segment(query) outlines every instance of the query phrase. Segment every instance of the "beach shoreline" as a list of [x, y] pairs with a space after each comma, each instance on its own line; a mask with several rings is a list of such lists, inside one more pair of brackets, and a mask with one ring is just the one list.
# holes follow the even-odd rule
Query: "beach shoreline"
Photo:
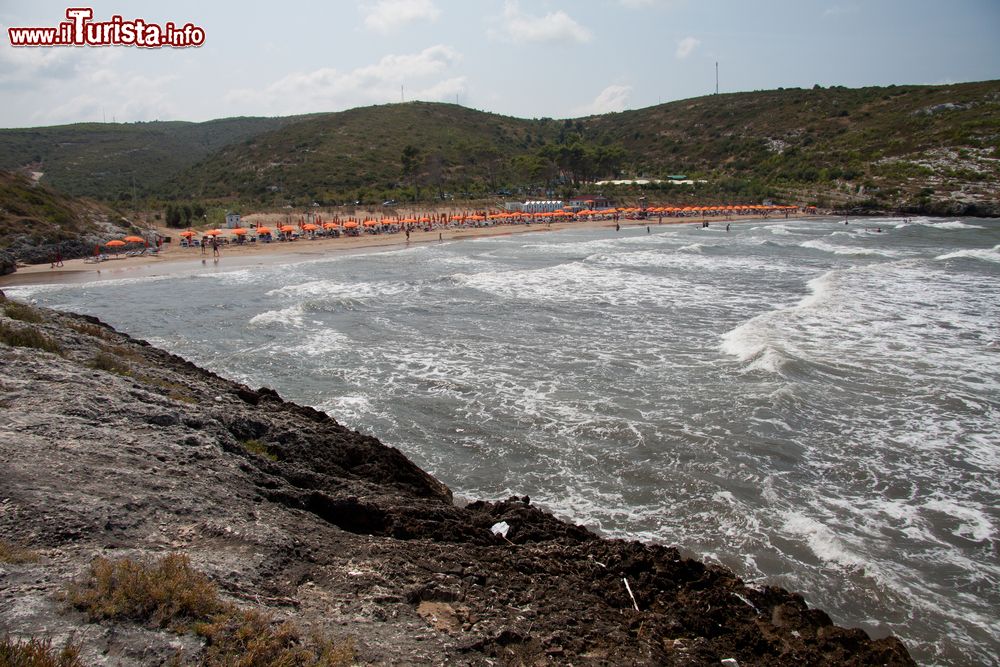
[[[220, 246], [220, 258], [213, 257], [211, 251], [197, 248], [183, 248], [177, 243], [164, 244], [157, 255], [125, 256], [96, 263], [81, 258], [66, 260], [58, 268], [44, 263], [18, 267], [16, 272], [0, 277], [0, 288], [46, 284], [72, 284], [138, 276], [147, 277], [170, 275], [201, 269], [211, 261], [216, 268], [229, 270], [260, 263], [287, 263], [348, 252], [398, 249], [420, 244], [476, 239], [517, 234], [575, 229], [614, 228], [617, 224], [624, 228], [641, 227], [661, 227], [667, 225], [737, 223], [783, 219], [755, 216], [714, 216], [691, 218], [638, 219], [602, 220], [522, 224], [501, 224], [485, 227], [466, 227], [411, 231], [409, 240], [401, 233], [335, 237], [301, 238], [295, 241], [245, 244], [227, 244]], [[179, 230], [162, 228], [157, 231], [162, 235], [176, 237]], [[810, 214], [809, 219], [835, 219]]]

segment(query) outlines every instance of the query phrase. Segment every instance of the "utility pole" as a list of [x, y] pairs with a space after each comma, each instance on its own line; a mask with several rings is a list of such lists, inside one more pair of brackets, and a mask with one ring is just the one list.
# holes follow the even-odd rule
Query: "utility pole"
[[718, 68], [718, 61], [716, 61], [715, 66], [716, 73], [716, 77], [715, 94], [718, 95], [719, 93], [719, 89]]

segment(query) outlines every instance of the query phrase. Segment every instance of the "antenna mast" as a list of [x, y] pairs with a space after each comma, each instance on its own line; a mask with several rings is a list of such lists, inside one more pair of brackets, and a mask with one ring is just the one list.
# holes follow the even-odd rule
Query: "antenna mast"
[[718, 61], [716, 61], [715, 65], [716, 73], [716, 77], [715, 94], [718, 95], [719, 91], [718, 67]]

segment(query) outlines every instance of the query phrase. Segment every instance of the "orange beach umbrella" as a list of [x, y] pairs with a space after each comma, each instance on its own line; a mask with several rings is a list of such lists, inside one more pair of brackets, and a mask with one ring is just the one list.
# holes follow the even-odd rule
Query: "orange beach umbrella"
[[262, 226], [257, 228], [257, 233], [260, 234], [271, 234], [271, 229], [265, 226]]
[[131, 235], [133, 236], [125, 236], [122, 240], [129, 243], [142, 243], [146, 240], [142, 237]]
[[117, 239], [106, 242], [104, 245], [108, 247], [121, 247], [126, 245], [125, 241]]
[[191, 230], [186, 230], [179, 233], [179, 236], [185, 237], [189, 238], [195, 235], [195, 232]]
[[243, 228], [235, 228], [230, 230], [232, 234], [239, 235], [245, 235], [247, 234], [247, 230]]
[[217, 236], [221, 234], [222, 232], [218, 229], [213, 229], [205, 231], [202, 234], [205, 236]]

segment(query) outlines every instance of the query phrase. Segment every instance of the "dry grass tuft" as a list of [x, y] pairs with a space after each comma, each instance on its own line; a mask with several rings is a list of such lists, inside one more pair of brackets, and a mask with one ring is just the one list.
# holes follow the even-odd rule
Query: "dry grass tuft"
[[109, 340], [111, 336], [109, 331], [98, 325], [87, 322], [82, 322], [70, 321], [67, 325], [72, 329], [82, 334], [97, 338], [104, 340]]
[[[273, 666], [304, 667], [334, 667], [351, 664], [355, 655], [352, 642], [335, 643], [325, 638], [316, 636], [306, 639], [301, 636], [297, 627], [291, 622], [276, 622], [268, 616], [255, 611], [234, 610], [229, 614], [220, 615], [210, 623], [199, 628], [197, 632], [206, 638], [207, 644], [201, 663], [207, 667], [229, 667], [237, 664], [241, 667], [268, 667]], [[233, 657], [238, 655], [238, 661], [234, 662]]]
[[[0, 562], [11, 564], [20, 564], [37, 562], [40, 558], [38, 554], [30, 550], [19, 547], [4, 540], [0, 540]], [[0, 665], [4, 664], [0, 661]]]
[[50, 641], [33, 638], [25, 641], [17, 641], [7, 637], [0, 641], [0, 664], [4, 667], [82, 667], [77, 647], [68, 642], [59, 652], [53, 649]]
[[153, 626], [184, 631], [190, 623], [212, 616], [224, 609], [214, 586], [205, 576], [192, 568], [187, 556], [171, 553], [154, 565], [123, 559], [114, 561], [99, 557], [93, 562], [84, 583], [72, 586], [69, 592], [69, 600], [72, 605], [86, 612], [91, 621], [110, 619], [126, 619]]
[[64, 352], [58, 343], [33, 327], [29, 326], [12, 327], [0, 321], [0, 341], [12, 346], [34, 348], [60, 355]]
[[45, 317], [37, 310], [29, 305], [15, 301], [8, 300], [3, 303], [3, 310], [6, 316], [10, 318], [30, 323], [41, 323], [45, 321]]
[[195, 405], [198, 401], [189, 388], [185, 385], [149, 375], [143, 374], [136, 374], [136, 379], [143, 383], [157, 387], [169, 398], [175, 400]]
[[92, 359], [89, 364], [90, 367], [99, 370], [115, 373], [119, 375], [128, 376], [132, 375], [131, 367], [114, 355], [106, 352], [98, 352]]
[[186, 556], [172, 553], [155, 564], [141, 563], [126, 559], [111, 561], [102, 557], [95, 560], [84, 582], [71, 587], [68, 597], [71, 604], [87, 613], [91, 620], [129, 620], [178, 632], [193, 632], [207, 640], [199, 663], [207, 667], [262, 667], [269, 666], [306, 667], [336, 667], [351, 664], [355, 655], [351, 642], [336, 643], [319, 636], [304, 638], [292, 622], [277, 622], [267, 615], [253, 610], [243, 610], [221, 600], [214, 585], [205, 576], [192, 568]]

